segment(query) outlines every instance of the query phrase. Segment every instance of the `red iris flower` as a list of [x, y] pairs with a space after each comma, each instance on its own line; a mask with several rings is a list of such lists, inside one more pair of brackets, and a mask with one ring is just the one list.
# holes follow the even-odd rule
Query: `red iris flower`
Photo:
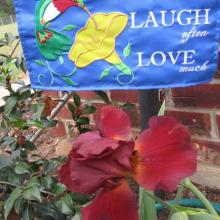
[[82, 220], [101, 220], [105, 219], [112, 220], [138, 220], [138, 208], [137, 201], [126, 180], [127, 177], [132, 177], [143, 187], [150, 190], [162, 189], [166, 191], [172, 191], [176, 189], [177, 185], [182, 179], [191, 175], [196, 171], [196, 160], [197, 154], [191, 144], [190, 134], [186, 128], [174, 119], [166, 116], [156, 117], [152, 117], [149, 122], [149, 129], [142, 132], [135, 142], [133, 141], [132, 136], [130, 119], [126, 113], [120, 109], [113, 106], [104, 106], [96, 117], [96, 123], [99, 131], [89, 132], [81, 135], [74, 143], [67, 162], [60, 170], [60, 181], [67, 186], [70, 191], [87, 194], [96, 193], [96, 198], [88, 205], [82, 209]]

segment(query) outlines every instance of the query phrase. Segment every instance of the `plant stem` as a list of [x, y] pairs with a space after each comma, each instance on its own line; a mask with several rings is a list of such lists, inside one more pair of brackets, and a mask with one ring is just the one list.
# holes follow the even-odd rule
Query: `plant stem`
[[211, 214], [219, 218], [219, 216], [215, 209], [213, 207], [210, 202], [198, 188], [188, 179], [184, 180], [182, 184], [190, 190], [197, 198], [201, 200], [206, 208], [209, 212]]
[[155, 196], [155, 195], [148, 191], [144, 190], [144, 193], [148, 195], [148, 197], [149, 197], [155, 201], [161, 204], [167, 209], [172, 211], [173, 212], [177, 212], [178, 210], [173, 206], [168, 203], [169, 202], [164, 201], [158, 197]]
[[[175, 205], [177, 205], [181, 202], [180, 201], [182, 198], [185, 186], [182, 184], [181, 184], [178, 189], [177, 192], [174, 202]], [[172, 210], [169, 215], [168, 220], [170, 220], [173, 214]]]
[[15, 185], [5, 181], [0, 181], [0, 184], [5, 185], [11, 186], [14, 187], [19, 187]]
[[155, 206], [154, 193], [149, 191], [146, 191], [142, 188], [140, 188], [139, 195], [139, 202], [140, 206], [139, 211], [139, 219], [142, 220], [157, 220], [156, 210]]
[[14, 48], [9, 57], [10, 57], [11, 59], [14, 54], [20, 43], [20, 39], [19, 39], [16, 44]]
[[175, 199], [175, 204], [179, 204], [181, 199], [182, 199], [185, 186], [181, 184], [178, 189]]
[[[67, 93], [63, 96], [62, 101], [60, 101], [55, 109], [54, 108], [49, 118], [49, 120], [51, 120], [55, 118], [56, 116], [61, 110], [68, 102], [72, 96], [73, 94], [73, 92], [68, 92], [70, 93]], [[43, 129], [39, 129], [31, 138], [30, 141], [33, 143], [37, 142], [36, 141], [45, 129], [44, 127]]]
[[98, 25], [94, 17], [91, 13], [86, 6], [82, 6], [83, 9], [89, 16], [93, 21], [97, 30], [98, 30]]
[[2, 144], [2, 142], [3, 142], [5, 138], [9, 133], [12, 129], [12, 127], [9, 127], [7, 131], [5, 133], [1, 138], [0, 140], [0, 144]]
[[[21, 187], [22, 186], [18, 186], [5, 181], [0, 181], [0, 185], [6, 185], [17, 188]], [[40, 190], [40, 192], [45, 194], [50, 195], [54, 197], [56, 197], [56, 195], [50, 192], [44, 190]]]

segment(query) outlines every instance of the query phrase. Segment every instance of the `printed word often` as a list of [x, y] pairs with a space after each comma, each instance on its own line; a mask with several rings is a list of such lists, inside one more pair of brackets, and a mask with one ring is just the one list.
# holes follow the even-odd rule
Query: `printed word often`
[[[195, 9], [193, 10], [182, 10], [178, 11], [174, 10], [166, 11], [159, 11], [159, 14], [155, 12], [151, 11], [147, 12], [146, 14], [146, 18], [144, 21], [140, 21], [140, 17], [139, 19], [138, 16], [137, 12], [134, 12], [130, 13], [131, 17], [131, 25], [130, 27], [135, 29], [142, 28], [156, 27], [165, 26], [167, 27], [172, 26], [177, 22], [178, 24], [182, 26], [193, 25], [202, 25], [200, 24], [206, 25], [210, 24], [209, 17], [211, 9]], [[142, 17], [142, 15], [139, 16]]]
[[206, 37], [208, 35], [208, 31], [200, 31], [194, 26], [189, 32], [185, 32], [182, 34], [182, 38], [181, 42], [184, 43], [185, 43], [191, 38]]

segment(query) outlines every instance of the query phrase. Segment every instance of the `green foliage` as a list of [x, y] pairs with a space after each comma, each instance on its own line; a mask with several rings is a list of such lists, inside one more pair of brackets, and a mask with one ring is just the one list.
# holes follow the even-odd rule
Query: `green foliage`
[[15, 43], [15, 48], [8, 54], [0, 52], [0, 86], [6, 86], [9, 81], [14, 80], [15, 82], [13, 83], [21, 84], [25, 84], [20, 80], [19, 79], [19, 73], [22, 72], [26, 72], [26, 67], [25, 60], [22, 54], [18, 56], [14, 56], [15, 53], [18, 47], [20, 42], [18, 36], [14, 36], [13, 34], [9, 32], [10, 33], [5, 33], [3, 39], [0, 38], [0, 49], [4, 48], [4, 50], [0, 50], [1, 51], [5, 51], [5, 47], [6, 48], [10, 49]]
[[210, 214], [209, 214], [204, 210], [188, 208], [186, 207], [187, 208], [177, 207], [180, 209], [185, 210], [183, 211], [177, 212], [172, 215], [171, 220], [218, 220], [219, 218]]
[[95, 93], [103, 100], [105, 104], [110, 104], [110, 101], [107, 94], [103, 91], [96, 91]]
[[[0, 121], [0, 147], [3, 153], [0, 154], [0, 188], [5, 190], [3, 192], [4, 197], [0, 197], [0, 219], [7, 219], [12, 210], [23, 220], [42, 219], [56, 219], [61, 220], [72, 219], [78, 211], [80, 206], [88, 202], [88, 198], [83, 196], [79, 197], [72, 193], [69, 193], [64, 185], [58, 182], [57, 172], [59, 167], [63, 163], [65, 158], [54, 158], [49, 160], [39, 155], [39, 159], [30, 158], [37, 146], [30, 141], [32, 136], [31, 131], [40, 128], [46, 129], [55, 126], [57, 121], [49, 118], [46, 114], [44, 110], [50, 108], [50, 103], [46, 103], [41, 91], [30, 90], [30, 86], [25, 84], [22, 80], [16, 81], [13, 78], [14, 72], [10, 65], [17, 65], [17, 67], [26, 71], [23, 57], [18, 57], [14, 56], [13, 48], [10, 55], [0, 54], [0, 85], [8, 91], [8, 95], [4, 97], [5, 104], [0, 109], [1, 116]], [[77, 123], [78, 128], [85, 132], [84, 126], [89, 124], [89, 119], [85, 116], [95, 112], [95, 107], [82, 105], [80, 97], [76, 94], [73, 95], [74, 104], [70, 109]], [[10, 34], [5, 34], [5, 38], [0, 40], [0, 47], [11, 45], [13, 41], [18, 40]], [[19, 89], [15, 90], [12, 84], [16, 83], [20, 85]], [[40, 66], [44, 65], [43, 61], [36, 60], [35, 62]], [[79, 112], [75, 112], [76, 108]]]
[[13, 15], [15, 13], [14, 10], [13, 4], [13, 0], [0, 0], [0, 6], [1, 4], [0, 11], [0, 16]]
[[[4, 106], [0, 107], [1, 118], [0, 119], [0, 149], [6, 153], [0, 154], [0, 188], [4, 190], [3, 197], [0, 197], [0, 219], [7, 218], [12, 210], [19, 216], [21, 220], [37, 219], [48, 220], [79, 220], [80, 216], [79, 211], [81, 206], [89, 201], [88, 196], [68, 192], [66, 187], [58, 181], [58, 169], [65, 160], [63, 157], [54, 158], [49, 160], [40, 156], [42, 155], [37, 155], [39, 159], [32, 158], [33, 152], [38, 147], [31, 140], [33, 130], [39, 129], [46, 129], [55, 126], [57, 121], [50, 118], [48, 114], [52, 111], [51, 106], [53, 102], [50, 97], [46, 100], [41, 91], [31, 90], [29, 85], [27, 85], [21, 80], [14, 81], [12, 65], [16, 65], [20, 69], [26, 72], [24, 57], [15, 57], [14, 52], [18, 45], [16, 44], [10, 55], [0, 54], [0, 85], [8, 91], [8, 95], [3, 98], [5, 102]], [[90, 115], [96, 113], [96, 107], [83, 103], [78, 93], [73, 93], [71, 101], [68, 105], [70, 111], [75, 122], [74, 126], [70, 126], [70, 132], [74, 129], [78, 129], [79, 133], [83, 133], [89, 131], [90, 125]], [[5, 34], [5, 38], [0, 40], [0, 47], [11, 45], [15, 40], [20, 41], [11, 34]], [[101, 97], [105, 103], [110, 103], [107, 95], [104, 91], [100, 91], [96, 94]], [[35, 63], [40, 66], [45, 66], [44, 61], [39, 60], [35, 60]], [[19, 89], [15, 90], [11, 84], [16, 83], [20, 85]], [[70, 84], [75, 84], [68, 78], [62, 78]], [[62, 57], [60, 61], [62, 64]]]
[[184, 212], [179, 212], [175, 213], [172, 215], [171, 220], [189, 220], [189, 219], [186, 213]]
[[130, 110], [135, 108], [135, 105], [130, 103], [126, 103], [122, 105], [121, 108], [125, 110]]

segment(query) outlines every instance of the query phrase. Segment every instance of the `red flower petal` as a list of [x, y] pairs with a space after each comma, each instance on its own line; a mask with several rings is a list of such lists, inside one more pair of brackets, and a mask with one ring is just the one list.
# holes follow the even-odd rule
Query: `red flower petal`
[[60, 181], [67, 186], [67, 188], [71, 191], [88, 194], [94, 193], [95, 192], [102, 187], [106, 187], [110, 188], [114, 187], [119, 184], [117, 179], [124, 178], [131, 169], [130, 159], [132, 155], [134, 148], [134, 142], [120, 142], [119, 146], [116, 150], [110, 151], [102, 157], [97, 157], [84, 160], [79, 159], [78, 155], [75, 148], [71, 152], [69, 156], [68, 162], [61, 168], [60, 175]]
[[70, 191], [74, 191], [74, 187], [73, 186], [70, 174], [70, 162], [67, 162], [66, 164], [62, 166], [59, 173], [60, 173], [60, 180]]
[[123, 181], [120, 186], [116, 187], [114, 190], [108, 191], [102, 191], [94, 200], [93, 202], [86, 207], [82, 209], [82, 220], [134, 220], [138, 220], [138, 211], [136, 198], [130, 189], [126, 181]]
[[149, 124], [149, 129], [145, 130], [138, 138], [136, 142], [136, 150], [138, 151], [138, 155], [134, 164], [136, 164], [135, 173], [135, 177], [139, 184], [146, 188], [150, 190], [161, 189], [169, 191], [172, 191], [176, 189], [177, 185], [182, 179], [191, 175], [196, 171], [197, 152], [192, 148], [190, 134], [186, 127], [179, 123], [174, 119], [170, 117], [166, 116], [160, 117], [151, 117]]
[[90, 159], [94, 157], [101, 157], [105, 155], [109, 152], [116, 149], [119, 145], [117, 141], [110, 139], [101, 137], [99, 132], [88, 132], [84, 134], [81, 134], [77, 140], [73, 143], [73, 146], [77, 149], [76, 152], [78, 155], [78, 159]]
[[129, 118], [127, 114], [122, 110], [114, 106], [108, 105], [109, 106], [104, 106], [96, 116], [96, 123], [101, 132], [104, 137], [111, 138], [116, 140], [127, 141], [131, 140], [132, 135], [131, 128], [131, 123]]

